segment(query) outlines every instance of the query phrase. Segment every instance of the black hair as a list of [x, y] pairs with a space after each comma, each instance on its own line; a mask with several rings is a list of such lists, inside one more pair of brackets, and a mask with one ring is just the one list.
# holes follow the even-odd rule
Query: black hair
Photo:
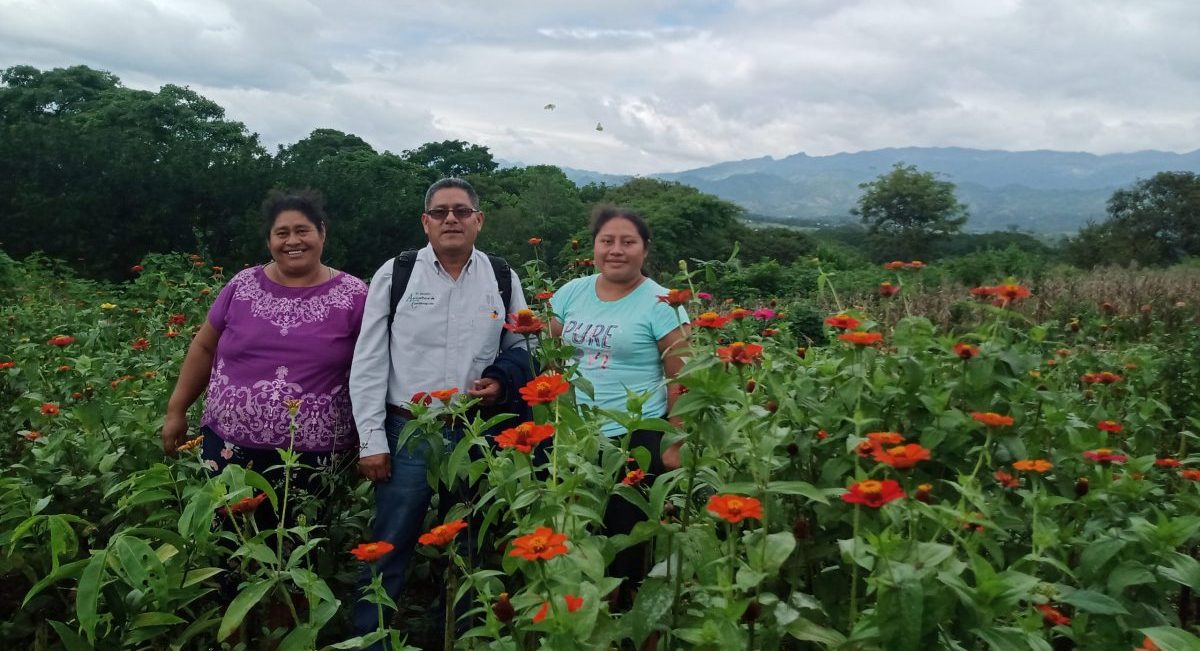
[[325, 232], [327, 218], [324, 208], [324, 197], [318, 190], [307, 188], [299, 190], [292, 190], [286, 191], [272, 190], [262, 204], [262, 211], [264, 219], [264, 236], [269, 239], [271, 230], [278, 216], [283, 212], [291, 210], [297, 211], [304, 215], [315, 227], [321, 233]]
[[644, 218], [630, 209], [608, 204], [603, 204], [598, 206], [593, 210], [591, 218], [591, 232], [593, 242], [605, 224], [616, 218], [622, 218], [632, 222], [647, 247], [651, 241], [650, 230]]
[[478, 210], [479, 206], [478, 196], [472, 185], [464, 179], [453, 177], [449, 177], [438, 180], [429, 187], [425, 195], [424, 206], [427, 211], [430, 208], [433, 197], [437, 192], [443, 189], [452, 188], [461, 189], [467, 193], [472, 208]]

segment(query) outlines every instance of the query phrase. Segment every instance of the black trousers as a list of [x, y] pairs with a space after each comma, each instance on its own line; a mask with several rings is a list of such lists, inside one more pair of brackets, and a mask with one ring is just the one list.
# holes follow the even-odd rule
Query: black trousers
[[[648, 569], [649, 560], [647, 556], [651, 546], [644, 542], [623, 550], [616, 555], [609, 567], [610, 576], [625, 579], [624, 586], [628, 589], [634, 588], [644, 579]], [[603, 518], [604, 535], [611, 536], [630, 533], [636, 524], [647, 519], [642, 510], [619, 495], [614, 495], [608, 502]], [[662, 458], [661, 451], [663, 434], [657, 431], [647, 430], [635, 430], [630, 435], [629, 449], [646, 448], [650, 453], [650, 468], [643, 468], [646, 474], [642, 484], [647, 487], [652, 486], [656, 477], [666, 471]]]

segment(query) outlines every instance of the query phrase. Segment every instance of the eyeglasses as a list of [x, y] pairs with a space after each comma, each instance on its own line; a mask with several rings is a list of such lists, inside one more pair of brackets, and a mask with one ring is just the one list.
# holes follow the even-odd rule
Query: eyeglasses
[[440, 221], [444, 220], [452, 213], [456, 218], [460, 220], [468, 218], [481, 211], [465, 207], [458, 207], [451, 209], [439, 207], [426, 210], [426, 214], [435, 220]]

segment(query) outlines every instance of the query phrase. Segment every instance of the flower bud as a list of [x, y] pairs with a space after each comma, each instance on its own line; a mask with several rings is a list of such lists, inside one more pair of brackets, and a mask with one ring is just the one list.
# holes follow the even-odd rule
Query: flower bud
[[505, 592], [500, 594], [498, 599], [492, 607], [493, 614], [503, 623], [509, 623], [515, 616], [515, 610], [509, 599], [509, 594]]
[[757, 599], [752, 599], [747, 606], [747, 607], [742, 616], [742, 621], [748, 624], [755, 622], [761, 614], [761, 606]]
[[1087, 477], [1080, 477], [1074, 485], [1074, 490], [1077, 497], [1081, 498], [1087, 495], [1090, 489], [1090, 483]]
[[803, 542], [811, 537], [811, 524], [807, 518], [800, 516], [794, 521], [792, 529], [793, 535], [797, 542]]
[[787, 452], [789, 456], [794, 457], [798, 456], [799, 451], [799, 446], [795, 443], [789, 443], [786, 447]]

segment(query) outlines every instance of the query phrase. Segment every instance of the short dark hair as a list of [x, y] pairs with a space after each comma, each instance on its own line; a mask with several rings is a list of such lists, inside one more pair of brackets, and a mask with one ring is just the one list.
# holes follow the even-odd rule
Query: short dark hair
[[452, 188], [460, 189], [466, 192], [470, 201], [472, 208], [478, 210], [479, 206], [478, 196], [472, 185], [464, 179], [453, 177], [447, 177], [439, 180], [430, 185], [425, 195], [424, 206], [427, 211], [430, 208], [432, 199], [437, 192], [443, 189]]
[[609, 204], [604, 204], [594, 207], [591, 218], [591, 232], [593, 241], [597, 236], [604, 225], [613, 219], [618, 218], [626, 219], [633, 224], [647, 246], [651, 242], [650, 230], [644, 218], [630, 209]]
[[262, 204], [262, 210], [264, 219], [263, 234], [268, 238], [277, 218], [282, 212], [292, 210], [300, 212], [311, 222], [320, 233], [324, 233], [327, 219], [324, 209], [324, 197], [318, 190], [307, 188], [289, 191], [272, 190]]

